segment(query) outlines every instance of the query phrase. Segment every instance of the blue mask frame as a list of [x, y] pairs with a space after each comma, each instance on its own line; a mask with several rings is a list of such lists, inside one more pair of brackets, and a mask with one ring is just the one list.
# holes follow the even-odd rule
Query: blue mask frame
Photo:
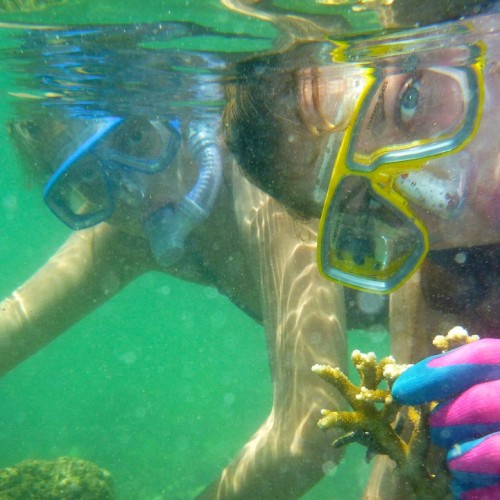
[[[157, 128], [163, 127], [165, 131], [161, 139], [164, 143], [159, 154], [154, 157], [142, 158], [109, 146], [109, 133], [127, 124], [128, 120], [118, 117], [107, 117], [91, 121], [90, 125], [91, 133], [78, 148], [58, 167], [45, 186], [43, 196], [45, 203], [57, 217], [72, 229], [79, 230], [87, 228], [102, 222], [111, 216], [115, 208], [115, 192], [121, 186], [113, 186], [109, 173], [114, 169], [123, 169], [152, 174], [162, 171], [169, 166], [177, 154], [181, 143], [179, 120], [170, 120], [163, 122], [151, 122]], [[78, 206], [73, 206], [75, 197], [77, 197]]]

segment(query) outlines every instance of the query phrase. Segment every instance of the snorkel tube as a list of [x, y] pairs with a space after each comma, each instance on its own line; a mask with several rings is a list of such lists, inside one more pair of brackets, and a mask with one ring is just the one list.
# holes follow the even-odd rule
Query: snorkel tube
[[165, 205], [148, 218], [145, 224], [146, 233], [149, 239], [152, 252], [160, 266], [165, 267], [173, 265], [183, 256], [185, 249], [185, 240], [191, 231], [207, 219], [210, 214], [220, 187], [222, 176], [222, 160], [217, 139], [217, 133], [219, 129], [220, 117], [216, 117], [216, 123], [205, 121], [195, 122], [188, 140], [188, 149], [199, 170], [199, 176], [193, 188], [175, 205]]

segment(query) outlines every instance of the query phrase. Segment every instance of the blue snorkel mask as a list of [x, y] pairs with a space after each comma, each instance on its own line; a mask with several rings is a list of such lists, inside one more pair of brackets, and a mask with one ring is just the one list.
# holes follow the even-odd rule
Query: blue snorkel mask
[[[80, 145], [65, 158], [44, 187], [43, 197], [47, 205], [59, 219], [74, 230], [81, 230], [105, 221], [113, 215], [118, 199], [126, 198], [131, 210], [146, 202], [140, 182], [131, 181], [136, 174], [154, 175], [166, 170], [178, 154], [181, 143], [180, 120], [152, 120], [142, 117], [129, 118], [103, 117], [104, 118], [77, 120], [85, 126], [80, 135]], [[218, 121], [212, 118], [211, 124], [201, 120], [191, 124], [187, 148], [199, 170], [198, 179], [190, 191], [174, 204], [168, 202], [144, 221], [144, 229], [158, 263], [165, 267], [174, 263], [184, 254], [184, 241], [188, 234], [208, 217], [219, 189], [222, 176], [222, 164], [217, 141]]]
[[61, 164], [46, 184], [43, 194], [45, 202], [58, 218], [74, 230], [81, 230], [102, 222], [111, 216], [115, 208], [117, 191], [121, 188], [113, 181], [114, 174], [120, 171], [135, 171], [150, 174], [161, 172], [168, 167], [177, 154], [181, 140], [178, 121], [163, 121], [142, 119], [139, 123], [125, 129], [123, 118], [105, 117], [92, 120], [83, 120], [86, 128], [82, 133], [83, 141]]
[[167, 21], [149, 24], [97, 25], [46, 29], [36, 26], [20, 35], [22, 49], [16, 59], [23, 90], [36, 96], [27, 103], [23, 116], [40, 115], [60, 124], [64, 131], [59, 136], [47, 134], [46, 142], [37, 144], [28, 154], [44, 151], [42, 173], [51, 175], [42, 194], [48, 207], [69, 227], [79, 231], [107, 220], [120, 225], [122, 216], [133, 226], [132, 231], [146, 236], [156, 259], [161, 266], [170, 266], [184, 254], [186, 238], [193, 229], [207, 219], [213, 207], [222, 179], [222, 162], [218, 137], [225, 98], [222, 82], [229, 62], [239, 57], [238, 53], [189, 50], [184, 48], [184, 40], [208, 36], [221, 37], [221, 33], [197, 24]]

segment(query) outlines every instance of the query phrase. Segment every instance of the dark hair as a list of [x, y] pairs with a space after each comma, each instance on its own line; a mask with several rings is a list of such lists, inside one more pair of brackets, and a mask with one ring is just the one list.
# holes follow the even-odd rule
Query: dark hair
[[247, 176], [256, 184], [272, 195], [278, 190], [279, 179], [276, 175], [276, 170], [279, 169], [278, 148], [284, 143], [283, 131], [277, 118], [276, 110], [278, 103], [283, 104], [287, 102], [289, 109], [297, 108], [296, 101], [294, 79], [292, 72], [276, 74], [268, 60], [240, 64], [238, 71], [238, 76], [234, 82], [227, 87], [228, 97], [228, 104], [225, 111], [225, 138], [229, 147]]
[[[292, 210], [295, 216], [309, 217], [318, 215], [310, 205], [310, 200], [295, 191], [293, 196], [289, 196], [291, 183], [303, 177], [304, 169], [322, 153], [322, 149], [318, 147], [316, 153], [318, 134], [311, 133], [311, 128], [304, 122], [299, 101], [298, 89], [300, 82], [300, 72], [303, 68], [314, 67], [325, 62], [318, 59], [325, 56], [326, 50], [331, 50], [331, 44], [306, 42], [298, 44], [285, 52], [240, 63], [236, 70], [236, 76], [231, 83], [226, 86], [227, 104], [224, 114], [224, 125], [225, 139], [230, 150], [234, 155], [245, 175], [256, 185]], [[296, 162], [292, 148], [297, 148], [297, 143], [300, 151], [303, 144], [310, 148], [312, 154], [304, 164]], [[294, 145], [290, 141], [292, 135], [295, 139]]]
[[443, 1], [435, 0], [420, 0], [417, 2], [414, 0], [399, 0], [393, 4], [395, 25], [403, 27], [419, 25], [422, 26], [467, 17], [481, 13], [487, 10], [497, 0], [447, 0]]
[[61, 155], [61, 148], [70, 144], [70, 137], [68, 133], [68, 126], [60, 118], [56, 118], [50, 113], [35, 113], [31, 110], [21, 106], [20, 109], [25, 110], [24, 118], [13, 119], [7, 125], [8, 133], [15, 146], [20, 158], [24, 173], [29, 180], [34, 180], [37, 184], [46, 182], [56, 168]]

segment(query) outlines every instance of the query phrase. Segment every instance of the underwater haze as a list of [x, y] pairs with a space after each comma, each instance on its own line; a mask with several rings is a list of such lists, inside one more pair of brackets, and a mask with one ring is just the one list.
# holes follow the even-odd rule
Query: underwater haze
[[[0, 468], [10, 467], [28, 458], [51, 459], [61, 456], [73, 456], [89, 460], [112, 473], [118, 500], [192, 499], [218, 475], [268, 416], [273, 398], [263, 327], [212, 288], [191, 284], [158, 272], [144, 275], [0, 380]], [[2, 165], [0, 172], [0, 293], [4, 298], [40, 268], [70, 234], [70, 230], [52, 214], [42, 200], [41, 189], [24, 175], [21, 162], [7, 133], [7, 124], [19, 115], [15, 100], [29, 92], [30, 71], [15, 73], [24, 28], [3, 26], [0, 33], [0, 109]], [[39, 25], [75, 25], [156, 23], [167, 20], [196, 22], [232, 35], [230, 47], [233, 53], [265, 50], [271, 46], [277, 31], [261, 20], [249, 19], [225, 8], [216, 0], [125, 0], [121, 2], [79, 0], [32, 2], [0, 2], [0, 21], [4, 23], [35, 23]], [[304, 497], [308, 499], [358, 499], [368, 479], [369, 467], [365, 461], [363, 448], [356, 444], [348, 448], [340, 466], [332, 470], [325, 464], [326, 478]], [[349, 350], [356, 348], [382, 356], [388, 352], [387, 334], [382, 326], [369, 330], [352, 330], [349, 334]], [[338, 13], [351, 16], [348, 6], [342, 4]], [[367, 15], [361, 21], [370, 29], [372, 18]], [[201, 44], [213, 43], [217, 44], [207, 37]]]

